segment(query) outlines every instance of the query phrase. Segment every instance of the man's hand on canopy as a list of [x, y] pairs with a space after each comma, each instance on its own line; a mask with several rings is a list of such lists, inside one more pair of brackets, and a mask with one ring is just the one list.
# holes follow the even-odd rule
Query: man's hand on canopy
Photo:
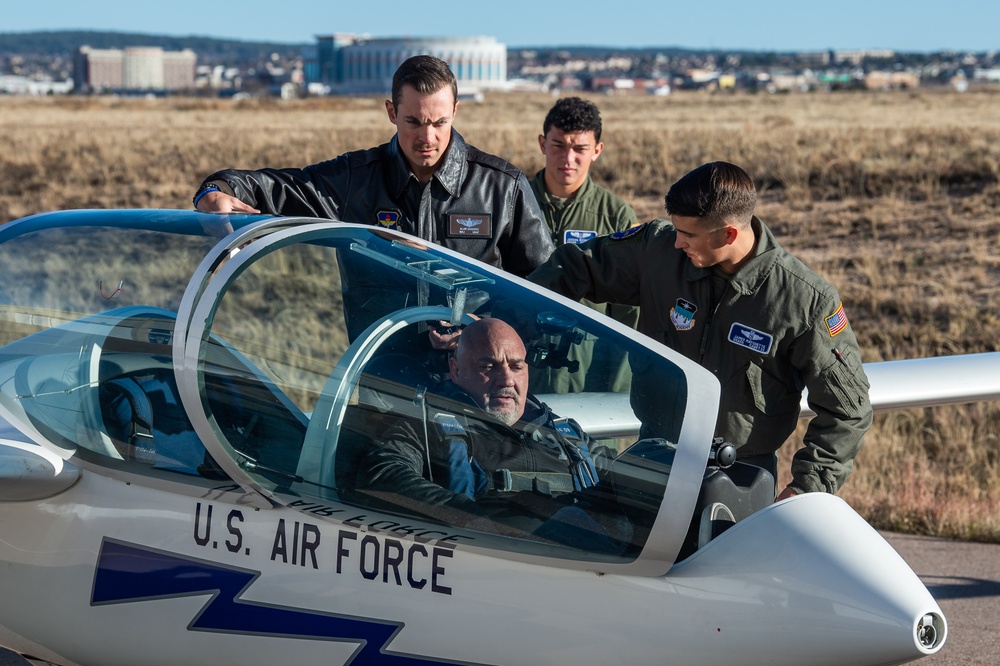
[[252, 207], [235, 197], [229, 195], [220, 191], [212, 191], [204, 194], [198, 201], [197, 210], [201, 212], [212, 213], [241, 213], [260, 214], [259, 210]]

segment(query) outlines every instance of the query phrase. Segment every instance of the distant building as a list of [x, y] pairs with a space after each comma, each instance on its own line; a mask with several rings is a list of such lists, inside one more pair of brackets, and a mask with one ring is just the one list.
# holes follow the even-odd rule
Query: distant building
[[47, 80], [33, 80], [24, 76], [0, 75], [0, 93], [20, 95], [44, 95], [67, 94], [72, 90], [73, 86], [72, 80], [57, 81]]
[[163, 64], [163, 49], [153, 47], [131, 47], [124, 50], [122, 61], [122, 88], [128, 90], [164, 90]]
[[721, 74], [718, 80], [719, 89], [726, 90], [736, 90], [737, 78], [734, 73]]
[[174, 91], [194, 88], [197, 55], [191, 50], [168, 52], [158, 47], [131, 47], [124, 49], [95, 49], [84, 45], [76, 52], [73, 77], [75, 89], [80, 92], [145, 91]]
[[85, 45], [77, 51], [74, 62], [74, 88], [79, 92], [90, 91], [113, 90], [121, 89], [123, 81], [123, 52], [116, 49], [93, 49]]
[[795, 53], [795, 57], [796, 61], [804, 66], [811, 67], [825, 67], [831, 63], [831, 52], [827, 50], [821, 51], [803, 51]]
[[819, 83], [818, 77], [812, 72], [808, 70], [802, 72], [783, 70], [772, 70], [766, 78], [766, 80], [760, 81], [768, 92], [772, 93], [797, 91], [798, 92], [804, 92], [814, 89]]
[[890, 60], [895, 57], [895, 51], [888, 49], [866, 49], [864, 50], [839, 50], [834, 52], [833, 57], [833, 62], [838, 63], [846, 63], [857, 66], [867, 59]]
[[162, 53], [162, 81], [164, 90], [180, 90], [192, 88], [194, 84], [196, 65], [196, 54], [190, 50], [181, 51], [166, 51]]
[[978, 82], [995, 83], [1000, 83], [1000, 67], [995, 67], [991, 68], [978, 68], [974, 70], [973, 79]]
[[333, 94], [384, 94], [390, 91], [393, 74], [402, 62], [415, 55], [432, 55], [448, 62], [457, 79], [460, 95], [473, 95], [484, 90], [505, 89], [507, 84], [507, 47], [491, 37], [397, 38], [376, 38], [346, 34], [335, 34], [328, 36], [318, 36], [314, 62], [307, 62], [305, 69], [307, 82], [325, 85]]
[[589, 89], [594, 92], [598, 92], [608, 95], [627, 95], [646, 94], [669, 95], [670, 89], [667, 80], [663, 78], [650, 79], [646, 78], [604, 77], [595, 77], [589, 80]]
[[865, 87], [870, 90], [885, 90], [914, 89], [920, 87], [920, 79], [916, 74], [909, 72], [887, 71], [873, 71], [866, 74], [864, 78]]

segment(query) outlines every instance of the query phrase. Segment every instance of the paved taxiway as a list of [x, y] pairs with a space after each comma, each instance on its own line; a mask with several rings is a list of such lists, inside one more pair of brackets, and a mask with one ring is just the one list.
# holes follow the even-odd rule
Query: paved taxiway
[[[940, 652], [914, 662], [920, 666], [995, 666], [1000, 663], [1000, 544], [980, 544], [882, 532], [883, 535], [918, 575], [938, 602], [948, 621], [949, 631], [947, 642]], [[0, 666], [25, 666], [25, 661], [0, 648]]]
[[921, 666], [994, 666], [1000, 663], [1000, 544], [982, 544], [890, 533], [881, 533], [917, 574], [928, 588], [947, 618], [949, 635], [946, 643], [938, 653], [916, 661]]

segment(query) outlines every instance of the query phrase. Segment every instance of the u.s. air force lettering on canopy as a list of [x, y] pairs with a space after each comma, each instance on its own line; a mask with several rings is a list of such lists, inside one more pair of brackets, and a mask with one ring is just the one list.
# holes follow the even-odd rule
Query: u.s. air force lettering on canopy
[[492, 238], [492, 230], [491, 215], [485, 214], [449, 214], [448, 219], [448, 237], [461, 237], [466, 238], [471, 237]]

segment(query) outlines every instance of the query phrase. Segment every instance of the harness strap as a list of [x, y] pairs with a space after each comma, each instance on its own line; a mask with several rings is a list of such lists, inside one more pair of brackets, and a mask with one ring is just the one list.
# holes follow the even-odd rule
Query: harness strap
[[130, 419], [127, 443], [134, 448], [134, 455], [137, 460], [151, 462], [153, 455], [152, 451], [153, 429], [153, 414], [151, 405], [148, 397], [137, 381], [128, 377], [123, 377], [106, 382], [118, 390], [125, 398], [130, 408]]
[[509, 492], [532, 491], [547, 495], [574, 492], [574, 487], [572, 474], [553, 472], [519, 472], [506, 469], [498, 469], [493, 474], [494, 489], [499, 492]]

